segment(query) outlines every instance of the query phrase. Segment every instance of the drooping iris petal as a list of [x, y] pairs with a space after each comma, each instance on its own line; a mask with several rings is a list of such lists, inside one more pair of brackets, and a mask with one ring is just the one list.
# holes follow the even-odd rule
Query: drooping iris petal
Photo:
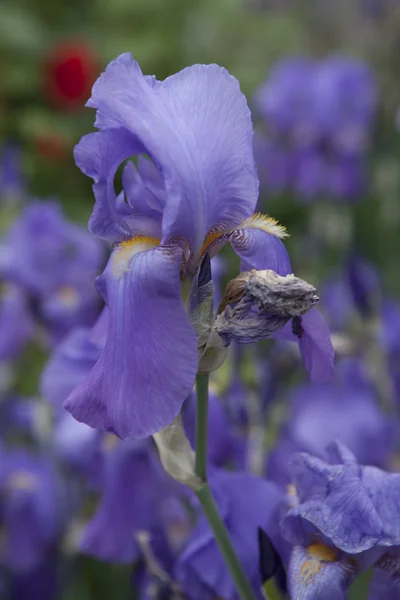
[[316, 309], [312, 309], [302, 317], [302, 322], [303, 334], [299, 342], [300, 349], [304, 365], [308, 373], [311, 380], [315, 383], [321, 383], [330, 380], [334, 374], [334, 349], [330, 337], [329, 330], [320, 312]]
[[312, 383], [323, 383], [330, 380], [334, 374], [334, 351], [330, 336], [329, 330], [322, 316], [317, 309], [312, 308], [309, 312], [302, 316], [300, 320], [292, 320], [279, 331], [275, 335], [276, 338], [292, 341], [298, 341], [303, 362]]
[[349, 566], [335, 559], [335, 553], [327, 547], [318, 544], [314, 544], [307, 548], [300, 546], [295, 546], [292, 551], [289, 565], [288, 576], [290, 595], [291, 600], [346, 600], [347, 596], [347, 589], [351, 582], [353, 577], [352, 571]]
[[234, 226], [253, 212], [258, 197], [258, 182], [252, 154], [252, 127], [249, 109], [236, 79], [224, 69], [215, 65], [197, 65], [185, 69], [162, 82], [144, 76], [135, 60], [126, 52], [110, 63], [93, 88], [92, 96], [87, 105], [98, 109], [96, 124], [100, 129], [123, 128], [139, 140], [162, 174], [167, 199], [163, 217], [163, 242], [174, 237], [188, 239], [195, 255], [199, 255], [206, 232], [217, 225]]
[[77, 420], [82, 421], [93, 427], [112, 431], [121, 438], [145, 437], [165, 427], [176, 417], [192, 388], [197, 370], [197, 339], [183, 305], [180, 282], [180, 270], [181, 250], [176, 247], [161, 247], [139, 252], [132, 257], [133, 251], [127, 246], [119, 246], [113, 253], [100, 281], [109, 311], [108, 333], [104, 351], [88, 377], [67, 399], [65, 406]]
[[101, 355], [102, 347], [91, 340], [91, 330], [86, 328], [76, 328], [63, 340], [55, 350], [44, 368], [41, 377], [41, 393], [45, 399], [56, 407], [60, 408], [71, 392], [85, 379], [92, 369]]

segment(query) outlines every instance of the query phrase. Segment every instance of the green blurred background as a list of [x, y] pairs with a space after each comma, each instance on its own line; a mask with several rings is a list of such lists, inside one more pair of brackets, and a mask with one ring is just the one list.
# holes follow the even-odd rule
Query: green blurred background
[[[400, 44], [400, 9], [395, 0], [339, 0], [333, 3], [325, 0], [296, 1], [268, 0], [118, 0], [56, 1], [2, 0], [0, 6], [0, 141], [15, 141], [22, 146], [24, 166], [32, 196], [60, 198], [69, 217], [85, 222], [91, 210], [91, 182], [73, 165], [72, 148], [82, 135], [92, 130], [93, 115], [91, 110], [83, 108], [83, 100], [72, 108], [55, 104], [47, 92], [48, 64], [65, 44], [90, 55], [92, 79], [120, 52], [130, 51], [145, 72], [163, 78], [189, 64], [197, 62], [215, 62], [225, 66], [238, 78], [251, 103], [253, 91], [264, 81], [270, 67], [280, 58], [298, 53], [322, 56], [339, 52], [363, 58], [375, 69], [381, 91], [380, 115], [374, 138], [370, 169], [371, 183], [367, 199], [351, 210], [359, 252], [385, 267], [385, 282], [390, 292], [400, 292], [396, 279], [400, 212], [398, 198], [400, 190], [398, 160], [400, 148], [399, 135], [395, 128], [396, 111], [400, 103], [400, 79], [397, 67], [397, 57]], [[268, 199], [267, 210], [285, 223], [294, 239], [309, 226], [311, 207], [281, 197]], [[331, 219], [333, 215], [328, 212], [316, 217], [317, 224]], [[340, 219], [348, 214], [348, 207], [335, 207]], [[331, 261], [336, 261], [341, 244], [335, 243]], [[324, 270], [330, 265], [329, 250]]]

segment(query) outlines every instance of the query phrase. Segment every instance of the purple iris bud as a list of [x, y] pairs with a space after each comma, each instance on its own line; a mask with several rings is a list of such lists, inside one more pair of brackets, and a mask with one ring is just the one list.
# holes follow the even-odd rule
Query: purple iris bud
[[[292, 462], [291, 473], [297, 496], [298, 503], [288, 511], [282, 522], [282, 532], [285, 538], [294, 545], [290, 564], [292, 596], [296, 598], [319, 598], [318, 593], [335, 585], [337, 589], [345, 588], [355, 575], [375, 565], [394, 575], [399, 567], [400, 524], [398, 496], [400, 489], [400, 475], [386, 472], [375, 467], [359, 465], [354, 456], [346, 447], [337, 442], [328, 448], [331, 464], [307, 454], [297, 454]], [[315, 562], [306, 568], [307, 560]], [[345, 598], [344, 594], [336, 596]]]
[[63, 487], [53, 464], [46, 458], [31, 454], [23, 450], [17, 450], [2, 457], [1, 480], [0, 484], [2, 492], [1, 507], [5, 537], [5, 561], [8, 568], [14, 573], [28, 573], [33, 571], [41, 565], [48, 552], [57, 541], [62, 531], [66, 510]]
[[[223, 518], [240, 561], [253, 587], [256, 598], [261, 598], [261, 589], [262, 583], [259, 568], [258, 528], [262, 528], [276, 544], [279, 539], [277, 524], [277, 511], [283, 495], [273, 483], [242, 473], [231, 473], [223, 471], [215, 471], [211, 478], [211, 484]], [[176, 565], [175, 575], [184, 593], [194, 600], [210, 600], [217, 597], [239, 600], [233, 581], [225, 565], [211, 530], [202, 515]]]
[[34, 324], [27, 299], [23, 290], [18, 286], [11, 284], [4, 284], [0, 289], [0, 362], [15, 360], [34, 335]]
[[175, 483], [170, 480], [163, 470], [152, 447], [147, 441], [123, 442], [113, 434], [107, 433], [102, 437], [101, 446], [104, 460], [103, 485], [100, 502], [94, 515], [84, 529], [80, 543], [81, 551], [106, 561], [130, 563], [139, 558], [140, 548], [136, 536], [143, 531], [151, 532], [167, 524], [170, 516], [167, 509], [175, 491]]
[[267, 471], [269, 477], [282, 483], [290, 483], [287, 467], [290, 457], [294, 452], [305, 451], [322, 458], [327, 458], [325, 450], [327, 444], [337, 439], [347, 445], [361, 463], [384, 467], [388, 465], [394, 451], [400, 424], [382, 412], [372, 387], [360, 378], [355, 365], [349, 366], [346, 380], [342, 382], [336, 381], [317, 386], [307, 385], [298, 388], [290, 397], [288, 419], [285, 426], [283, 435], [271, 454]]
[[93, 278], [99, 271], [103, 262], [103, 250], [101, 244], [80, 227], [67, 221], [62, 213], [60, 206], [54, 202], [35, 201], [29, 204], [12, 226], [5, 237], [2, 249], [1, 272], [6, 279], [14, 281], [32, 293], [38, 295], [53, 293], [60, 288], [82, 284]]
[[[250, 263], [269, 262], [271, 269], [278, 259], [285, 262], [287, 254], [280, 239], [287, 234], [273, 219], [253, 214], [258, 196], [258, 180], [254, 163], [252, 145], [253, 130], [247, 103], [235, 78], [218, 65], [194, 65], [162, 81], [144, 75], [130, 54], [124, 54], [111, 62], [95, 84], [88, 106], [97, 109], [96, 125], [100, 131], [84, 136], [75, 149], [75, 160], [80, 169], [94, 180], [95, 203], [89, 226], [94, 234], [113, 243], [114, 248], [106, 269], [98, 279], [98, 289], [108, 308], [109, 318], [105, 346], [100, 358], [86, 379], [69, 397], [65, 406], [75, 418], [94, 427], [111, 431], [123, 439], [145, 437], [163, 429], [176, 418], [192, 389], [198, 367], [199, 349], [195, 330], [188, 311], [187, 294], [206, 254], [211, 258], [225, 243], [230, 243], [241, 259]], [[121, 193], [115, 194], [114, 175], [122, 162], [139, 154], [138, 167], [128, 162], [124, 168]]]

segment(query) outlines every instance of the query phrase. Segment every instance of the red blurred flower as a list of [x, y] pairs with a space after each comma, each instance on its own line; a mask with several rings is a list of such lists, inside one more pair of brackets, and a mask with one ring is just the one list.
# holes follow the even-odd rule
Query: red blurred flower
[[44, 69], [44, 91], [49, 102], [59, 108], [72, 110], [82, 107], [90, 95], [92, 86], [100, 71], [100, 67], [98, 57], [91, 46], [84, 42], [64, 42], [52, 48], [45, 60]]
[[46, 158], [56, 161], [62, 160], [71, 149], [68, 144], [60, 135], [52, 133], [37, 133], [33, 138], [34, 147], [37, 153]]

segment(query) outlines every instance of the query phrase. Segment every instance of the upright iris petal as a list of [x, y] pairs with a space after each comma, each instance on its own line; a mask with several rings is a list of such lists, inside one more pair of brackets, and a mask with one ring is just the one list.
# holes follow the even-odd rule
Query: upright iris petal
[[180, 263], [182, 252], [178, 247], [147, 249], [152, 242], [139, 240], [136, 244], [125, 244], [116, 248], [106, 269], [100, 279], [100, 286], [104, 292], [109, 311], [109, 319], [107, 339], [103, 353], [88, 377], [69, 397], [65, 405], [75, 418], [95, 427], [112, 431], [122, 438], [147, 436], [163, 428], [177, 416], [184, 400], [191, 392], [197, 369], [197, 340], [183, 304], [180, 282]]
[[[163, 242], [171, 238], [183, 238], [188, 240], [195, 255], [200, 252], [206, 233], [215, 226], [236, 226], [254, 211], [258, 195], [258, 182], [252, 152], [252, 127], [249, 109], [236, 79], [224, 69], [215, 65], [197, 65], [185, 69], [161, 82], [143, 75], [138, 65], [127, 52], [113, 61], [95, 84], [88, 106], [98, 109], [96, 124], [100, 129], [112, 130], [115, 136], [120, 132], [126, 140], [130, 133], [132, 142], [143, 146], [162, 174], [167, 198], [163, 218]], [[103, 131], [102, 135], [111, 133]]]

